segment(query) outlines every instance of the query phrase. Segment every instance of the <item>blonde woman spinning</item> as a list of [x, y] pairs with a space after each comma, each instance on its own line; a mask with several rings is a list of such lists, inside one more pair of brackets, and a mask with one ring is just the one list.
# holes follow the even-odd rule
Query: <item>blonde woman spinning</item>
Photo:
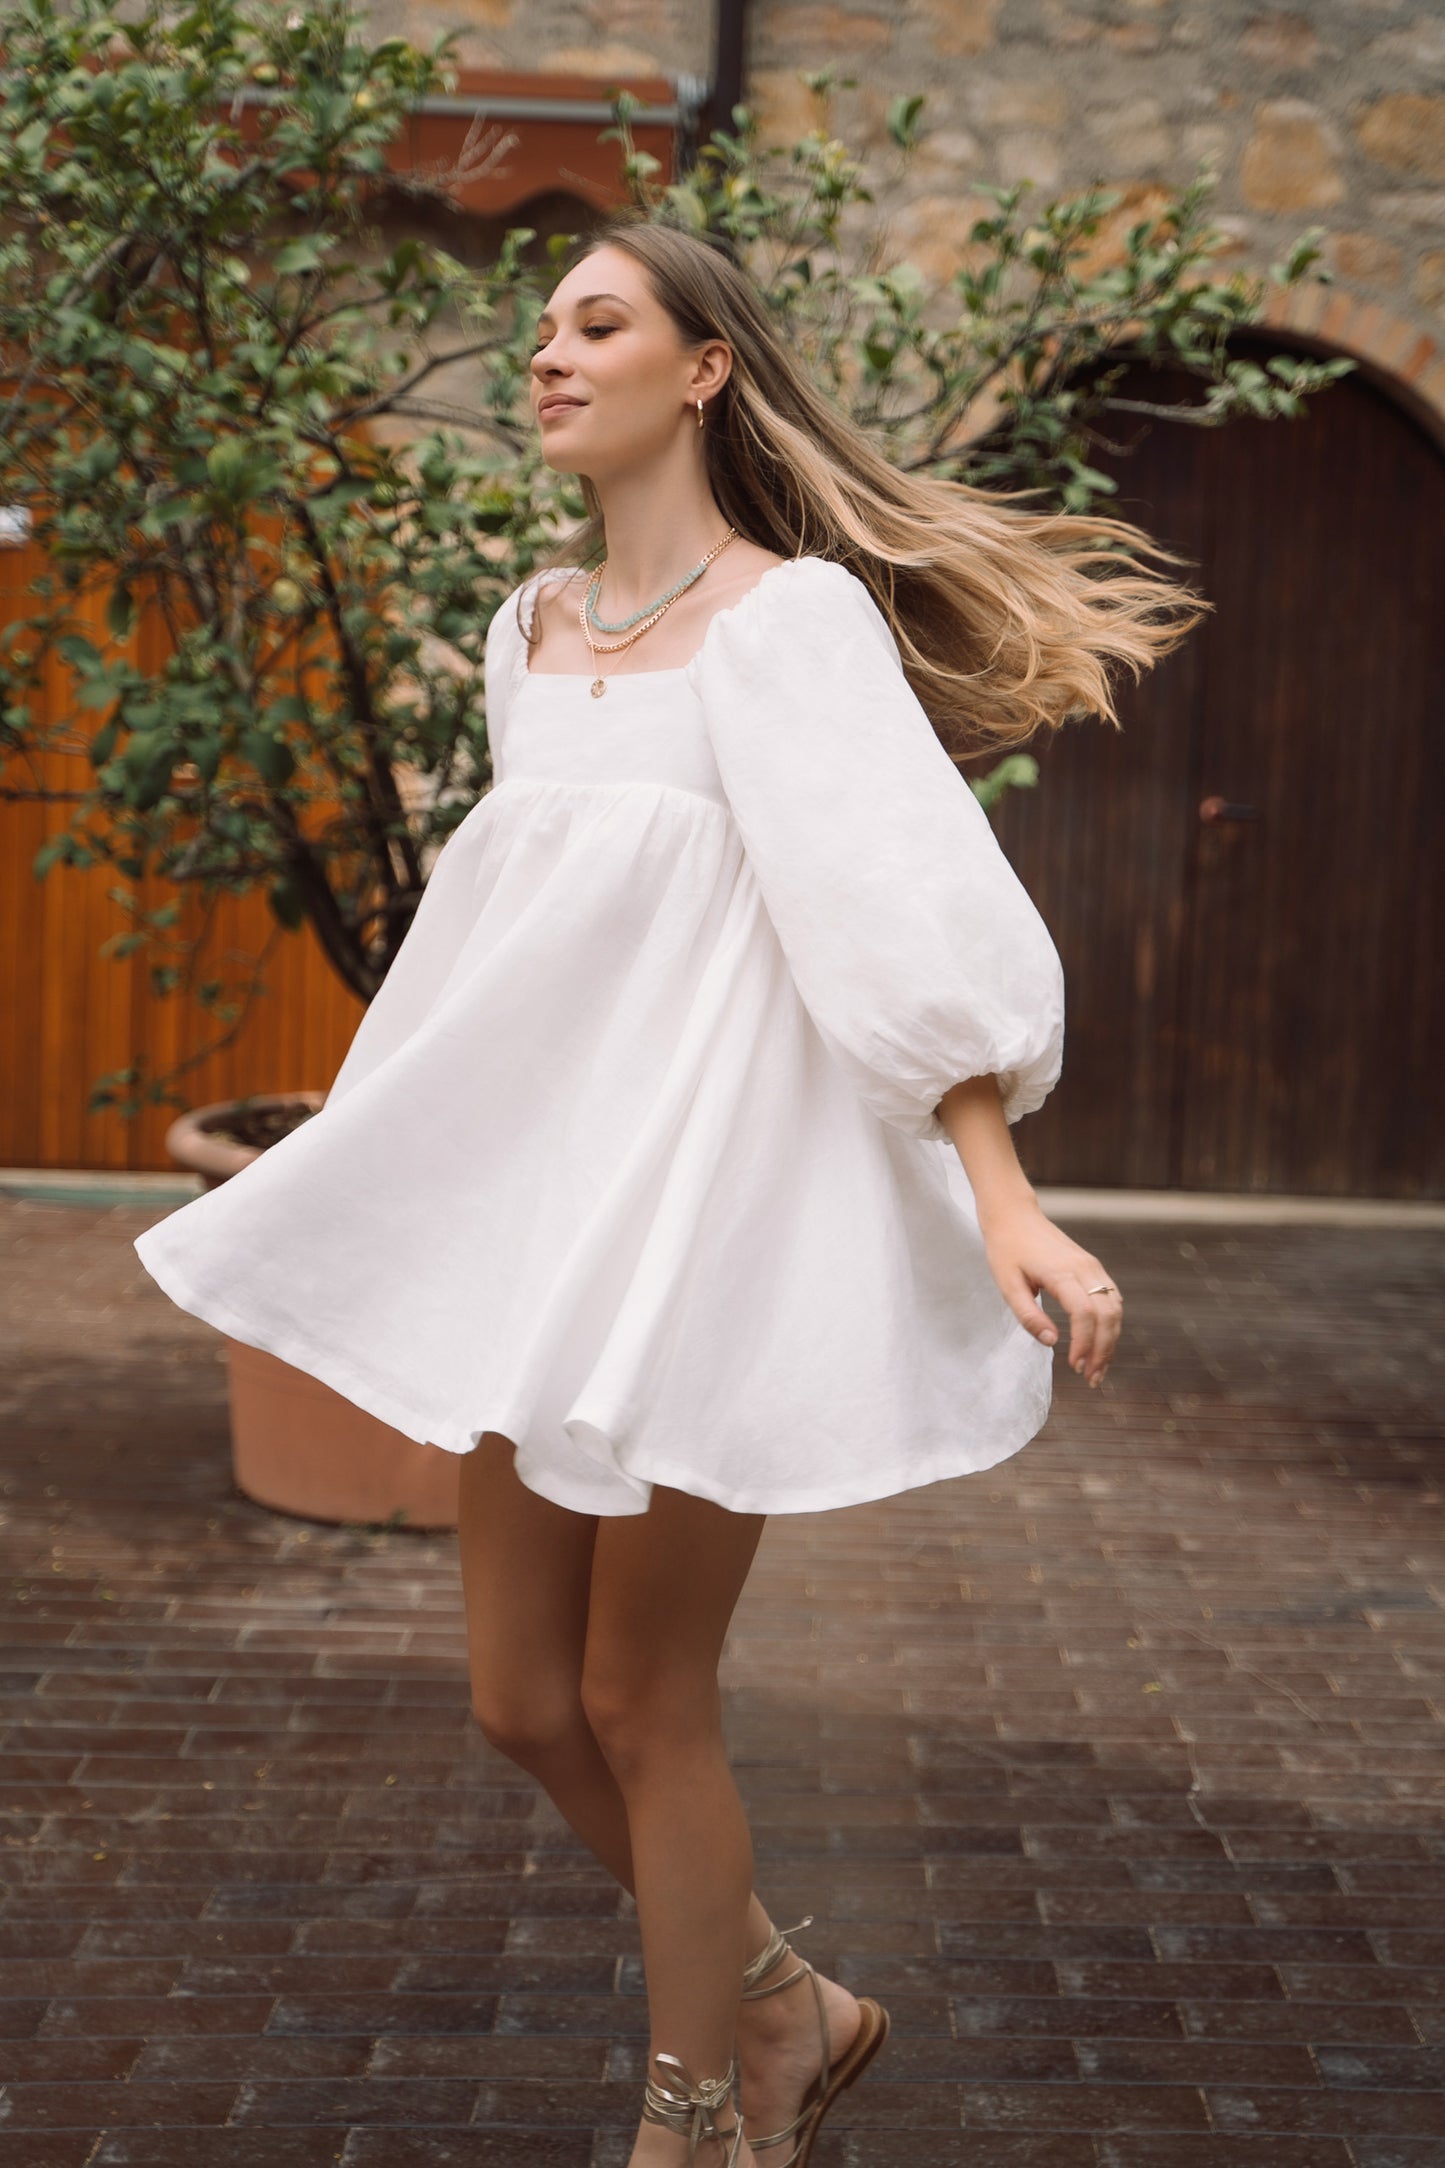
[[796, 1956], [754, 1893], [751, 1837], [724, 1751], [716, 1667], [767, 1515], [841, 1507], [988, 1467], [1023, 1446], [1047, 1416], [1055, 1333], [1041, 1291], [1067, 1312], [1071, 1365], [1097, 1385], [1118, 1341], [1122, 1301], [1104, 1265], [1046, 1219], [1013, 1150], [1009, 1124], [1041, 1103], [1060, 1071], [1063, 1007], [1058, 956], [949, 751], [1019, 742], [1081, 708], [1110, 715], [1110, 667], [1147, 667], [1192, 616], [1183, 593], [1113, 554], [1123, 531], [1105, 520], [1028, 515], [959, 485], [896, 473], [807, 380], [744, 274], [702, 239], [626, 222], [601, 233], [551, 293], [532, 360], [532, 397], [546, 462], [581, 477], [590, 518], [556, 562], [505, 600], [489, 632], [486, 685], [495, 782], [441, 851], [399, 957], [359, 1027], [321, 1115], [138, 1241], [143, 1261], [177, 1301], [463, 1459], [460, 1540], [475, 1718], [637, 1900], [652, 2034], [631, 2168], [804, 2168], [823, 2115], [883, 2044], [888, 2017]]

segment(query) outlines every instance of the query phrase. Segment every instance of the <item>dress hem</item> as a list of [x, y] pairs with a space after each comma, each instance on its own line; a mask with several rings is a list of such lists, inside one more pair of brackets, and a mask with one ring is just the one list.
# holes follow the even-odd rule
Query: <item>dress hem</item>
[[[485, 1433], [501, 1434], [511, 1444], [518, 1478], [534, 1493], [565, 1509], [607, 1519], [646, 1512], [646, 1502], [629, 1507], [577, 1506], [557, 1494], [562, 1485], [544, 1489], [523, 1471], [530, 1458], [515, 1434], [522, 1411], [512, 1407], [493, 1420], [459, 1426], [441, 1417], [435, 1426], [394, 1397], [389, 1387], [359, 1373], [293, 1327], [261, 1326], [242, 1316], [222, 1297], [202, 1290], [170, 1261], [146, 1256], [148, 1229], [132, 1243], [148, 1274], [177, 1305], [237, 1341], [265, 1352], [311, 1376], [406, 1437], [461, 1457], [476, 1449]], [[962, 1464], [952, 1454], [910, 1473], [906, 1482], [839, 1493], [727, 1494], [686, 1468], [651, 1455], [647, 1465], [615, 1459], [617, 1479], [636, 1485], [662, 1484], [734, 1512], [769, 1516], [831, 1511], [886, 1500], [936, 1483], [987, 1472], [1023, 1449], [1041, 1431], [1050, 1411], [1052, 1387], [1021, 1416], [1020, 1434], [988, 1450], [985, 1457]], [[607, 1436], [602, 1427], [589, 1418], [589, 1427]]]

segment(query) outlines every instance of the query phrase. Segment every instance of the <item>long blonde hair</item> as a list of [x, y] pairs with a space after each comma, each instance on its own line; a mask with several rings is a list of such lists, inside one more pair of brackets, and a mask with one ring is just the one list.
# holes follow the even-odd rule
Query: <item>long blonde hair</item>
[[[1208, 605], [1139, 559], [1177, 562], [1135, 526], [1105, 516], [1040, 513], [964, 483], [895, 469], [844, 412], [816, 388], [777, 332], [756, 284], [720, 248], [693, 233], [623, 213], [589, 234], [576, 260], [611, 245], [638, 261], [686, 347], [721, 338], [733, 352], [731, 374], [708, 405], [706, 471], [718, 508], [741, 535], [783, 556], [820, 556], [840, 563], [866, 584], [894, 632], [907, 677], [945, 746], [957, 760], [985, 748], [1016, 745], [1078, 713], [1118, 723], [1110, 672], [1121, 666], [1137, 677], [1183, 638]], [[605, 552], [604, 528], [596, 492], [582, 479], [587, 518], [548, 559], [548, 566], [591, 565]]]

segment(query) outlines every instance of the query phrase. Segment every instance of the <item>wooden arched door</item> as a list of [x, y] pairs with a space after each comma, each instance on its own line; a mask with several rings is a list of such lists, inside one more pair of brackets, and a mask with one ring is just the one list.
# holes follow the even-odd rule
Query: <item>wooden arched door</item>
[[1153, 423], [1118, 464], [1119, 509], [1192, 561], [1215, 614], [1124, 703], [1121, 735], [1091, 722], [1037, 743], [1039, 788], [1011, 794], [996, 816], [1001, 839], [1058, 939], [1068, 978], [1065, 1074], [1051, 1101], [1019, 1131], [1020, 1152], [1035, 1181], [1411, 1198], [1445, 1195], [1441, 1075], [1445, 997], [1438, 962], [1445, 893], [1441, 808], [1445, 795], [1445, 457], [1426, 431], [1378, 386], [1355, 374], [1319, 397], [1302, 420], [1207, 430]]

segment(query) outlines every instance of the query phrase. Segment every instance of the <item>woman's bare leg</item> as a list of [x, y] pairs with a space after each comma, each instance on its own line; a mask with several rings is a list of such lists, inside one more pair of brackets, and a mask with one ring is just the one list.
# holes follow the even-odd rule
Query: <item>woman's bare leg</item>
[[[510, 1441], [490, 1432], [461, 1465], [459, 1538], [474, 1715], [491, 1743], [540, 1781], [564, 1818], [622, 1885], [635, 1894], [626, 1802], [583, 1710], [581, 1692], [597, 1518], [558, 1507], [523, 1485], [515, 1472]], [[769, 1932], [768, 1914], [754, 1898], [749, 1917], [748, 1955], [761, 1949]]]
[[[764, 1516], [739, 1514], [658, 1484], [645, 1514], [603, 1519], [595, 1540], [582, 1691], [583, 1705], [625, 1802], [647, 1981], [652, 2053], [677, 2056], [697, 2081], [725, 2074], [733, 2060], [753, 1870], [752, 1840], [724, 1747], [717, 1673], [727, 1629], [763, 1531]], [[634, 2150], [634, 2163], [670, 2163], [685, 2157], [685, 2140], [660, 2126], [643, 2125]], [[730, 2110], [718, 2119], [730, 2129]]]
[[632, 1866], [625, 1805], [582, 1707], [581, 1687], [596, 1519], [561, 1508], [528, 1489], [515, 1474], [511, 1441], [487, 1432], [459, 1470], [459, 1552], [466, 1616], [473, 1715], [491, 1743], [540, 1782], [566, 1821], [624, 1887], [632, 1888]]
[[[636, 1894], [627, 1803], [581, 1701], [597, 1519], [557, 1507], [522, 1484], [515, 1471], [511, 1441], [489, 1432], [461, 1464], [459, 1534], [474, 1714], [489, 1740], [539, 1781], [566, 1821], [622, 1885]], [[817, 2025], [811, 1992], [802, 1983], [777, 1995], [742, 2004], [736, 2018], [745, 2125], [757, 2136], [787, 2123], [820, 2067]], [[837, 1983], [823, 1981], [835, 2054], [846, 2048], [858, 2024], [856, 1999]], [[748, 1902], [746, 1956], [760, 1952], [771, 1928], [768, 1913], [754, 1894]]]

